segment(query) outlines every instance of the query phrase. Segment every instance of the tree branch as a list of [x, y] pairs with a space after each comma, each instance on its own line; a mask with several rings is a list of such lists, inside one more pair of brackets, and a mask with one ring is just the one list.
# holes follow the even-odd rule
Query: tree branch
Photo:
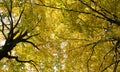
[[120, 60], [113, 62], [102, 70], [101, 72], [103, 72], [113, 65], [113, 64], [118, 63], [120, 62]]
[[20, 21], [23, 13], [24, 11], [24, 7], [23, 10], [22, 10], [18, 19], [14, 27], [12, 28], [15, 29], [16, 28]]
[[1, 30], [3, 35], [6, 40], [7, 38], [7, 37], [4, 32], [5, 28], [4, 29], [5, 22], [4, 24], [3, 19], [0, 13], [0, 17], [2, 24], [2, 30]]
[[26, 39], [27, 40], [33, 37], [34, 36], [36, 36], [40, 34], [41, 33], [36, 33], [38, 34], [31, 35], [24, 39]]
[[109, 52], [112, 52], [114, 48], [113, 48], [110, 50], [104, 55], [102, 63], [100, 64], [99, 71], [100, 71], [101, 66], [102, 68], [103, 63], [105, 60], [107, 55], [111, 53]]
[[[87, 4], [80, 0], [79, 0], [80, 2], [89, 8], [93, 11], [98, 14], [98, 15], [88, 12], [82, 11], [84, 12], [80, 11], [79, 11], [71, 9], [64, 8], [66, 11], [78, 12], [79, 13], [88, 14], [94, 16], [94, 17], [102, 19], [108, 21], [112, 23], [114, 23], [119, 26], [120, 26], [120, 21], [117, 19], [113, 19], [109, 17], [103, 13], [100, 12], [93, 8]], [[42, 4], [38, 4], [34, 3], [37, 5], [46, 7], [56, 9], [62, 10], [63, 8], [50, 6], [44, 4], [40, 5]], [[104, 11], [110, 14], [108, 11], [102, 8]], [[115, 15], [111, 15], [114, 16], [115, 18]], [[100, 15], [100, 16], [99, 17], [99, 15]]]
[[114, 23], [119, 26], [120, 26], [120, 21], [117, 19], [113, 19], [102, 13], [93, 8], [86, 3], [81, 0], [79, 0], [82, 4], [86, 6], [93, 11], [98, 14], [104, 17], [105, 19], [106, 20], [112, 23]]
[[19, 60], [18, 57], [19, 56], [9, 56], [8, 54], [7, 58], [10, 59], [14, 59], [18, 62], [23, 63], [31, 63], [35, 68], [37, 72], [39, 72], [39, 71], [34, 63], [36, 63], [32, 60], [28, 60], [28, 61], [23, 60]]
[[36, 46], [33, 42], [29, 41], [25, 40], [27, 39], [23, 39], [19, 42], [24, 42], [28, 43], [32, 45], [36, 48], [38, 49], [36, 50], [40, 50], [37, 45]]
[[90, 56], [87, 61], [87, 68], [88, 72], [89, 72], [89, 60], [90, 62], [92, 55], [93, 57], [94, 51], [94, 49], [98, 44], [101, 40], [100, 40], [96, 42], [95, 42], [91, 49], [92, 49], [92, 54], [91, 52]]

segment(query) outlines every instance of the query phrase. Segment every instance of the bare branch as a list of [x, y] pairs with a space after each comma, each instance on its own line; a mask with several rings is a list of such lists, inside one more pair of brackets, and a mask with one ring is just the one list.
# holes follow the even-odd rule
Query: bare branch
[[19, 23], [21, 19], [22, 15], [24, 11], [24, 7], [23, 10], [22, 10], [18, 19], [13, 29], [15, 29]]
[[[13, 40], [17, 43], [18, 43], [26, 36], [28, 32], [26, 31], [22, 32], [20, 32], [19, 36], [14, 39]], [[13, 39], [15, 36], [15, 34], [17, 34], [19, 31], [20, 30], [16, 31], [16, 33], [12, 34], [14, 35]]]
[[94, 48], [97, 46], [100, 41], [100, 40], [96, 42], [95, 42], [91, 49], [92, 49], [92, 54], [91, 52], [90, 56], [87, 61], [87, 68], [88, 72], [89, 72], [89, 60], [90, 62], [92, 55], [93, 57], [94, 52]]
[[102, 66], [105, 60], [107, 55], [111, 53], [110, 52], [114, 51], [113, 50], [113, 48], [110, 50], [104, 55], [102, 63], [100, 65], [99, 70], [100, 72], [100, 69]]
[[0, 17], [2, 24], [2, 33], [5, 39], [7, 39], [7, 37], [4, 32], [5, 28], [4, 29], [5, 22], [4, 24], [3, 19], [0, 13]]
[[113, 62], [102, 70], [101, 72], [103, 72], [113, 65], [113, 64], [118, 63], [120, 62], [120, 60]]
[[45, 5], [43, 1], [41, 0], [39, 1], [44, 5]]
[[37, 72], [39, 72], [38, 68], [36, 66], [34, 61], [31, 62], [31, 63], [35, 68]]
[[39, 71], [36, 66], [34, 61], [32, 60], [24, 61], [26, 60], [20, 60], [19, 61], [18, 56], [9, 56], [8, 54], [7, 58], [10, 59], [14, 59], [18, 62], [23, 63], [28, 63], [32, 64], [35, 68], [37, 72], [39, 72]]
[[29, 62], [33, 61], [32, 60], [26, 61], [20, 60], [19, 61], [18, 56], [9, 56], [8, 54], [7, 58], [10, 59], [14, 59], [18, 62], [24, 63]]
[[97, 4], [98, 3], [93, 0], [89, 0], [92, 2], [101, 9], [102, 12], [106, 12], [107, 13], [115, 18], [117, 17], [117, 16], [113, 14], [104, 8]]
[[0, 18], [3, 26], [4, 25], [9, 31], [9, 27], [6, 25], [11, 25], [9, 24], [5, 24], [3, 20], [2, 15], [0, 13]]
[[19, 32], [19, 30], [16, 30], [13, 34], [13, 39]]
[[93, 8], [81, 0], [79, 0], [80, 2], [89, 8], [93, 11], [101, 15], [106, 18], [107, 18], [107, 16]]
[[27, 39], [23, 39], [19, 42], [24, 42], [28, 43], [32, 45], [36, 48], [38, 49], [36, 50], [40, 50], [37, 45], [36, 46], [33, 42], [29, 41], [25, 40]]
[[[120, 43], [119, 40], [118, 40], [115, 45], [114, 48], [115, 57], [114, 60], [116, 61], [120, 59], [118, 58], [119, 56], [118, 57], [119, 53], [118, 48]], [[115, 62], [114, 67], [114, 68], [113, 72], [116, 72], [118, 65], [119, 62]]]
[[[116, 24], [119, 26], [120, 26], [120, 21], [116, 19], [113, 19], [109, 17], [103, 13], [100, 12], [96, 10], [87, 4], [80, 0], [79, 0], [81, 3], [85, 5], [93, 11], [98, 14], [100, 15], [98, 15], [88, 12], [82, 11], [84, 12], [80, 11], [79, 11], [71, 9], [63, 8], [67, 11], [75, 12], [79, 13], [91, 15], [97, 18], [99, 18]], [[49, 6], [44, 4], [42, 5], [34, 3], [37, 5], [46, 7], [56, 9], [62, 10], [62, 8], [58, 7]]]
[[40, 34], [41, 33], [36, 33], [38, 34], [31, 35], [24, 39], [26, 39], [27, 40], [33, 37], [34, 36], [36, 36]]
[[114, 23], [119, 26], [120, 26], [120, 21], [116, 19], [113, 19], [102, 13], [93, 8], [86, 3], [81, 0], [79, 0], [79, 1], [90, 9], [100, 15], [104, 17], [105, 19], [106, 20], [110, 22]]
[[9, 6], [6, 4], [8, 3], [4, 0], [5, 5], [7, 9], [9, 16], [8, 17], [10, 21], [10, 28], [11, 32], [13, 28], [13, 24], [12, 11], [12, 2], [13, 4], [12, 0], [10, 0], [10, 9]]
[[[4, 0], [3, 0], [5, 4], [6, 9], [7, 7], [8, 14], [8, 18], [10, 23], [10, 27], [8, 35], [8, 39], [12, 39], [13, 31], [13, 24], [12, 11], [12, 2], [13, 4], [12, 0], [11, 0], [8, 2]], [[10, 6], [11, 7], [8, 6], [9, 4], [6, 3], [10, 3]]]

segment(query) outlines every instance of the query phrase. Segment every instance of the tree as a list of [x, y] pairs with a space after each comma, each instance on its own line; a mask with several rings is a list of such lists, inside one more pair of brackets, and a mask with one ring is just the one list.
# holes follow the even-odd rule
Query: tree
[[[113, 72], [119, 71], [119, 68], [117, 68], [119, 64], [119, 31], [119, 26], [120, 22], [119, 17], [119, 1], [117, 0], [107, 1], [109, 0], [100, 1], [88, 0], [82, 1], [84, 0], [80, 0], [76, 1], [69, 1], [69, 3], [66, 1], [59, 1], [64, 5], [60, 7], [56, 5], [53, 6], [51, 3], [45, 3], [44, 1], [40, 2], [43, 4], [36, 4], [38, 5], [51, 8], [53, 9], [64, 10], [63, 15], [69, 18], [65, 20], [68, 20], [71, 25], [72, 23], [72, 28], [74, 27], [82, 33], [84, 37], [83, 39], [79, 39], [82, 37], [78, 37], [78, 39], [77, 39], [71, 39], [76, 37], [70, 37], [66, 39], [67, 38], [61, 37], [66, 40], [80, 40], [80, 41], [84, 43], [76, 48], [74, 47], [74, 43], [73, 45], [73, 49], [70, 48], [76, 56], [76, 54], [81, 54], [79, 50], [87, 50], [80, 56], [77, 56], [80, 58], [78, 59], [75, 58], [75, 62], [74, 60], [72, 65], [74, 68], [70, 70], [80, 69], [81, 67], [79, 68], [78, 64], [79, 62], [78, 60], [82, 60], [80, 59], [83, 58], [83, 61], [79, 61], [81, 62], [85, 62], [87, 65], [87, 69], [84, 71], [88, 70], [88, 72], [91, 71], [107, 71], [113, 70]], [[99, 60], [98, 64], [92, 63], [95, 61], [96, 61]], [[70, 55], [69, 57], [73, 54], [72, 53], [71, 51], [69, 54]], [[90, 53], [89, 49], [89, 47], [92, 51]], [[89, 58], [84, 58], [86, 55]], [[77, 64], [78, 69], [77, 67], [76, 69], [76, 65]], [[77, 42], [79, 46], [79, 41], [78, 42]], [[100, 56], [97, 54], [101, 54]], [[73, 66], [73, 64], [75, 64], [75, 66]], [[82, 65], [82, 69], [84, 64]], [[77, 61], [78, 63], [74, 63], [76, 62]], [[101, 45], [104, 44], [104, 46]], [[81, 49], [84, 48], [86, 49]], [[98, 52], [101, 51], [103, 52]], [[72, 60], [67, 60], [70, 61]], [[71, 58], [67, 58], [69, 59]], [[107, 3], [108, 2], [110, 3]], [[81, 41], [82, 40], [84, 41]], [[99, 57], [101, 58], [98, 58]]]
[[[3, 35], [6, 40], [6, 44], [2, 47], [6, 49], [5, 45], [10, 43], [10, 46], [7, 46], [9, 50], [5, 50], [3, 54], [2, 51], [0, 55], [1, 57], [14, 58], [19, 62], [22, 62], [15, 56], [11, 56], [10, 51], [14, 50], [21, 58], [27, 60], [23, 57], [25, 57], [28, 59], [33, 59], [37, 67], [36, 67], [38, 71], [43, 71], [47, 72], [54, 71], [67, 71], [96, 72], [100, 72], [109, 71], [118, 72], [119, 70], [119, 61], [120, 63], [119, 54], [119, 43], [120, 39], [119, 30], [120, 22], [119, 18], [120, 16], [119, 12], [120, 12], [119, 0], [100, 0], [102, 1], [96, 0], [43, 0], [35, 0], [25, 1], [11, 0], [5, 1], [7, 0], [3, 0], [1, 4], [2, 11], [4, 11], [1, 15], [1, 20], [2, 24], [1, 27], [1, 31]], [[27, 65], [15, 63], [14, 65], [19, 68], [17, 68], [17, 71], [27, 71], [25, 68], [26, 66]], [[10, 24], [6, 25], [4, 22], [5, 17], [8, 17]], [[12, 21], [14, 14], [18, 17], [17, 21], [16, 22]], [[33, 46], [30, 45], [25, 43], [29, 43], [33, 45]], [[6, 32], [7, 30], [9, 34], [4, 33]], [[21, 61], [24, 62], [31, 62], [29, 61]], [[25, 54], [25, 56], [23, 52], [27, 52]], [[5, 28], [7, 29], [5, 32]], [[38, 49], [36, 52], [36, 48]], [[19, 64], [16, 66], [15, 64]], [[28, 66], [26, 67], [30, 67], [32, 66]], [[5, 55], [1, 55], [4, 54], [5, 52]], [[21, 68], [24, 67], [24, 69]], [[10, 39], [12, 40], [7, 40]]]
[[[31, 63], [35, 66], [32, 62], [34, 61], [30, 60], [28, 61], [20, 60], [18, 58], [18, 56], [12, 56], [11, 51], [20, 43], [28, 43], [32, 45], [38, 50], [39, 50], [38, 46], [34, 44], [34, 43], [29, 40], [31, 38], [34, 36], [38, 35], [38, 33], [29, 33], [33, 31], [34, 31], [34, 30], [36, 26], [39, 22], [39, 20], [36, 21], [38, 22], [33, 24], [35, 25], [31, 25], [27, 24], [33, 22], [29, 20], [32, 18], [32, 20], [33, 20], [32, 16], [33, 18], [32, 14], [30, 18], [30, 15], [28, 19], [25, 18], [29, 15], [25, 13], [25, 10], [30, 9], [29, 6], [25, 7], [27, 4], [28, 6], [27, 2], [28, 4], [27, 0], [25, 3], [25, 1], [21, 1], [21, 4], [19, 1], [13, 0], [7, 0], [9, 1], [4, 0], [0, 2], [2, 3], [0, 4], [4, 7], [1, 7], [0, 20], [1, 18], [1, 32], [3, 36], [3, 38], [5, 41], [5, 43], [1, 46], [0, 53], [0, 60], [4, 58], [5, 57], [9, 59], [14, 59], [18, 62], [20, 62], [27, 63], [25, 62]], [[28, 21], [27, 23], [23, 22], [25, 21], [23, 20]], [[19, 15], [15, 15], [18, 13], [19, 11]], [[17, 8], [19, 10], [14, 10]], [[16, 5], [13, 5], [14, 4]]]

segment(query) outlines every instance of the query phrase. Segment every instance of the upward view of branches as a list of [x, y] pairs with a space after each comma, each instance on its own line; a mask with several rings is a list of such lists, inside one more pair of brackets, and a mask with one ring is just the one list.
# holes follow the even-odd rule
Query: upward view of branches
[[[29, 1], [26, 1], [22, 3], [21, 9], [16, 22], [14, 22], [13, 15], [13, 0], [8, 0], [10, 1], [3, 0], [3, 4], [7, 12], [7, 16], [9, 23], [9, 24], [5, 23], [4, 20], [3, 13], [0, 13], [1, 30], [0, 30], [5, 40], [5, 44], [0, 48], [0, 59], [1, 61], [4, 57], [10, 59], [14, 59], [18, 62], [28, 63], [32, 63], [35, 67], [38, 72], [42, 70], [45, 71], [45, 67], [48, 67], [49, 72], [52, 68], [55, 72], [63, 69], [63, 71], [78, 71], [83, 68], [86, 69], [82, 71], [93, 72], [91, 71], [103, 72], [108, 71], [117, 72], [119, 71], [120, 59], [120, 37], [119, 33], [120, 19], [119, 10], [118, 10], [120, 7], [118, 6], [120, 2], [119, 0], [114, 0], [110, 1], [106, 0], [102, 1], [96, 0], [85, 0], [67, 1], [69, 2], [62, 0], [55, 1], [41, 0], [30, 0], [30, 6], [28, 5], [31, 9], [32, 11], [32, 7], [36, 7], [37, 8], [33, 10], [38, 17], [40, 12], [41, 21], [38, 18], [37, 22], [38, 23], [34, 22], [35, 26], [31, 31], [35, 29], [40, 31], [40, 33], [31, 35], [29, 30], [29, 26], [24, 28], [22, 31], [19, 27], [23, 17], [21, 16], [27, 16], [23, 13], [26, 11]], [[26, 43], [30, 44], [39, 51], [40, 51], [40, 47], [41, 47], [41, 51], [48, 53], [48, 58], [45, 55], [45, 61], [42, 61], [42, 53], [41, 56], [41, 60], [36, 60], [39, 62], [41, 61], [41, 70], [38, 70], [34, 64], [34, 60], [19, 60], [18, 56], [13, 56], [12, 57], [11, 52], [19, 43]], [[36, 39], [41, 41], [37, 42], [44, 45], [42, 46], [39, 46], [30, 40], [32, 37], [38, 36], [39, 35], [38, 39], [37, 37], [36, 38]], [[112, 3], [107, 5], [103, 4], [108, 2]], [[26, 20], [31, 21], [28, 17]], [[61, 43], [64, 43], [62, 47], [61, 48]], [[57, 16], [62, 18], [58, 19]], [[55, 13], [57, 10], [58, 14]], [[83, 62], [85, 63], [81, 64], [79, 64]], [[50, 62], [54, 62], [55, 63], [50, 63]], [[47, 64], [51, 64], [52, 65], [47, 65]], [[58, 23], [58, 25], [56, 24], [54, 23]], [[57, 20], [53, 20], [56, 19], [57, 17]], [[94, 63], [97, 62], [98, 64]], [[114, 10], [112, 10], [113, 7]], [[111, 6], [111, 10], [110, 9]]]
[[[5, 39], [5, 43], [2, 47], [1, 45], [0, 54], [0, 60], [4, 57], [8, 58], [9, 59], [14, 59], [19, 62], [31, 62], [31, 60], [29, 61], [22, 61], [18, 59], [18, 56], [11, 56], [11, 50], [13, 50], [13, 49], [18, 43], [23, 42], [24, 44], [24, 42], [32, 44], [33, 46], [39, 50], [39, 48], [32, 42], [27, 39], [29, 39], [33, 36], [35, 35], [32, 35], [28, 36], [28, 31], [26, 28], [24, 31], [20, 31], [18, 28], [18, 26], [20, 23], [21, 18], [24, 12], [24, 6], [22, 10], [23, 11], [21, 11], [17, 21], [15, 24], [13, 21], [12, 11], [13, 7], [13, 1], [12, 0], [8, 1], [10, 2], [4, 1], [4, 4], [7, 10], [8, 14], [8, 19], [10, 24], [8, 26], [3, 20], [2, 13], [0, 14], [0, 18], [2, 23], [1, 28], [2, 35], [3, 35]], [[8, 4], [6, 3], [10, 3], [10, 7]], [[6, 33], [6, 32], [8, 31], [7, 35]], [[5, 29], [7, 29], [7, 31], [6, 31]], [[18, 35], [17, 37], [15, 36]]]
[[[82, 11], [66, 8], [64, 9], [69, 12], [81, 13], [79, 14], [83, 13], [82, 14], [90, 15], [95, 17], [109, 22], [109, 25], [116, 24], [114, 25], [120, 26], [120, 21], [118, 16], [107, 10], [103, 7], [100, 6], [97, 2], [98, 1], [90, 0], [90, 3], [93, 5], [88, 4], [86, 1], [82, 0], [78, 0], [78, 2], [79, 2], [91, 10], [91, 12]], [[107, 38], [109, 39], [104, 41], [107, 42], [112, 42], [114, 46], [112, 47], [110, 51], [107, 52], [103, 58], [103, 62], [105, 60], [106, 56], [112, 52], [113, 51], [114, 51], [113, 62], [102, 70], [102, 72], [106, 70], [108, 68], [114, 65], [114, 69], [113, 72], [116, 72], [117, 70], [118, 65], [120, 61], [120, 57], [119, 59], [120, 55], [119, 48], [120, 42], [119, 44], [120, 38], [118, 37], [109, 37], [111, 38]], [[94, 48], [98, 45], [96, 44], [99, 44], [102, 39], [98, 40], [97, 42], [93, 43], [93, 45], [91, 49], [92, 49], [92, 52], [89, 58], [88, 59], [87, 63], [88, 71], [89, 72], [89, 61], [90, 61], [92, 56], [94, 52]], [[41, 4], [37, 4], [35, 5], [47, 7], [49, 8], [61, 10], [63, 8], [48, 5], [46, 4], [41, 0]], [[94, 7], [91, 6], [94, 5]], [[102, 42], [104, 42], [103, 40]]]
[[[92, 12], [81, 11], [72, 9], [65, 8], [66, 11], [68, 11], [86, 14], [89, 15], [91, 15], [97, 18], [108, 21], [110, 25], [115, 24], [118, 26], [120, 26], [120, 22], [119, 17], [107, 10], [99, 5], [96, 1], [92, 0], [89, 1], [95, 6], [94, 8], [89, 4], [86, 2], [82, 0], [79, 0], [80, 4], [81, 3], [92, 11]], [[116, 72], [117, 70], [118, 65], [119, 65], [120, 60], [119, 56], [120, 58], [120, 53], [119, 49], [120, 41], [119, 43], [120, 39], [119, 37], [115, 38], [117, 37], [112, 37], [107, 40], [104, 41], [107, 42], [113, 42], [113, 46], [114, 45], [111, 49], [111, 50], [106, 53], [103, 58], [103, 61], [100, 67], [102, 67], [102, 65], [104, 61], [105, 60], [107, 55], [111, 53], [113, 51], [114, 52], [113, 61], [111, 64], [106, 67], [100, 72], [102, 72], [108, 69], [109, 67], [114, 66], [113, 72]], [[92, 53], [91, 53], [89, 58], [88, 59], [87, 64], [88, 72], [89, 72], [89, 61], [90, 61], [92, 56], [94, 53], [94, 48], [99, 44], [102, 39], [98, 40], [97, 42], [93, 43], [93, 45], [91, 49], [92, 49]], [[46, 5], [45, 3], [41, 1], [42, 4], [35, 4], [37, 5], [51, 8], [60, 10], [63, 8], [52, 6]], [[104, 42], [103, 40], [102, 42]]]

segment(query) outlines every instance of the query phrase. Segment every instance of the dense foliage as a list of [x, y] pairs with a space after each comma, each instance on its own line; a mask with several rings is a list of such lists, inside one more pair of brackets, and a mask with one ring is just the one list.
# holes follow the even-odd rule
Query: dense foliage
[[[43, 72], [119, 72], [120, 70], [120, 30], [120, 0], [0, 0], [0, 20], [1, 18], [0, 25], [1, 47], [3, 47], [3, 50], [10, 56], [3, 56], [3, 53], [1, 52], [2, 48], [0, 48], [0, 59], [1, 57], [0, 66], [0, 71], [13, 72], [30, 72], [28, 71], [34, 72], [38, 71]], [[11, 44], [7, 47], [6, 44]], [[4, 50], [5, 49], [9, 49], [9, 51]]]

